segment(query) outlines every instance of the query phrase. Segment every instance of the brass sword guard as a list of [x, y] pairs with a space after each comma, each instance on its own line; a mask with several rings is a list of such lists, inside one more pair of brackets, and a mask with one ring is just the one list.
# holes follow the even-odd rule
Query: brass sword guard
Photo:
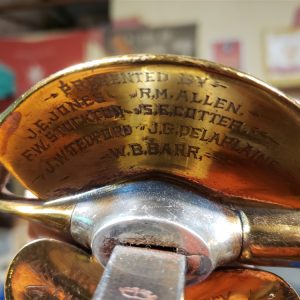
[[[85, 252], [69, 244], [55, 240], [44, 239], [35, 241], [24, 247], [17, 255], [9, 268], [6, 289], [7, 299], [46, 299], [46, 297], [55, 297], [60, 300], [69, 299], [90, 299], [95, 292], [98, 281], [99, 281], [103, 271], [95, 259]], [[277, 299], [294, 300], [299, 299], [298, 295], [289, 285], [276, 275], [261, 270], [250, 268], [231, 268], [229, 269], [220, 269], [214, 272], [210, 277], [200, 284], [193, 286], [187, 286], [185, 289], [185, 299], [194, 300], [204, 300], [209, 299], [226, 300], [244, 300], [253, 299], [257, 300], [270, 299]], [[124, 289], [124, 294], [131, 295], [137, 294], [136, 290]], [[30, 278], [30, 285], [27, 283]], [[139, 296], [144, 295], [141, 292]]]
[[142, 54], [108, 58], [71, 67], [55, 74], [39, 83], [21, 97], [0, 116], [0, 163], [27, 188], [39, 197], [40, 201], [17, 198], [3, 190], [0, 210], [39, 222], [60, 233], [63, 238], [73, 238], [74, 242], [91, 249], [99, 261], [105, 266], [115, 245], [153, 247], [184, 255], [187, 260], [187, 280], [204, 280], [215, 268], [235, 262], [263, 265], [290, 265], [300, 258], [299, 232], [300, 226], [300, 163], [299, 152], [300, 107], [296, 102], [268, 85], [246, 74], [208, 62], [187, 57]]

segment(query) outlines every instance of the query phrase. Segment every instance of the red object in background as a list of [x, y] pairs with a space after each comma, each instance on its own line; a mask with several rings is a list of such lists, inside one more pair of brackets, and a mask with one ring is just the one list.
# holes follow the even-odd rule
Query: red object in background
[[[71, 65], [82, 62], [85, 58], [86, 42], [89, 32], [73, 32], [75, 33], [51, 34], [44, 35], [41, 37], [34, 36], [34, 37], [18, 39], [4, 39], [0, 40], [0, 63], [3, 63], [11, 68], [16, 75], [16, 85], [17, 87], [16, 96], [19, 96], [31, 87], [37, 82], [53, 73]], [[4, 101], [0, 104], [4, 106]]]
[[294, 27], [300, 27], [300, 6], [299, 9], [298, 7], [294, 16], [294, 21], [293, 23]]
[[241, 64], [240, 59], [241, 61], [240, 52], [240, 42], [238, 41], [227, 41], [225, 42], [217, 42], [213, 44], [213, 60], [218, 63], [231, 67], [238, 69], [242, 68], [241, 67]]
[[0, 103], [0, 113], [6, 109], [14, 100], [15, 99], [10, 98], [9, 99], [1, 100]]

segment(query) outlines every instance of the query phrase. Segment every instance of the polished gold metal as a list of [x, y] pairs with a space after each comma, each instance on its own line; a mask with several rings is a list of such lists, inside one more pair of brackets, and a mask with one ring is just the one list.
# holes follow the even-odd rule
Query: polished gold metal
[[5, 295], [7, 300], [47, 299], [65, 300], [68, 299], [83, 299], [90, 300], [92, 297], [102, 274], [102, 267], [88, 254], [80, 249], [65, 243], [53, 240], [38, 240], [26, 246], [19, 252], [10, 265], [6, 281]]
[[265, 271], [254, 269], [249, 269], [221, 269], [216, 271], [206, 280], [199, 285], [187, 287], [185, 291], [185, 299], [190, 300], [271, 300], [297, 300], [300, 298], [290, 285], [279, 277], [271, 273]]
[[[93, 206], [77, 205], [71, 198], [86, 203], [99, 200], [97, 188], [112, 184], [110, 189], [118, 195], [119, 182], [150, 177], [165, 180], [170, 177], [177, 184], [193, 189], [197, 195], [220, 203], [221, 207], [230, 208], [240, 226], [241, 232], [240, 261], [244, 263], [291, 265], [300, 261], [300, 155], [300, 107], [298, 103], [264, 83], [246, 74], [208, 62], [191, 58], [168, 55], [147, 55], [143, 54], [109, 58], [75, 66], [57, 73], [33, 87], [0, 116], [0, 163], [26, 187], [39, 197], [38, 201], [21, 199], [2, 190], [0, 198], [0, 211], [18, 215], [41, 223], [67, 236], [70, 232], [70, 226], [77, 223], [96, 230], [98, 220], [93, 219], [99, 212], [92, 213], [89, 221], [83, 215]], [[260, 285], [254, 285], [253, 289], [258, 291], [257, 295], [264, 295], [266, 284], [278, 280], [250, 270], [223, 274], [220, 278], [251, 276], [250, 282], [255, 282], [254, 276], [268, 278]], [[92, 246], [82, 242], [82, 235], [76, 236], [80, 228], [75, 228], [71, 233], [81, 245]], [[6, 172], [0, 168], [0, 188], [4, 187]], [[277, 290], [282, 292], [286, 287], [283, 282]], [[238, 286], [233, 293], [233, 299], [239, 292]], [[277, 299], [296, 299], [283, 297]], [[87, 238], [92, 238], [89, 231]], [[76, 213], [72, 224], [75, 208]]]
[[48, 227], [52, 230], [65, 235], [70, 235], [70, 223], [73, 210], [75, 206], [67, 202], [57, 204], [49, 201], [46, 205], [40, 201], [29, 200], [23, 199], [20, 196], [20, 201], [14, 198], [14, 202], [8, 199], [4, 200], [0, 200], [0, 212], [9, 214], [23, 218], [32, 221], [36, 222]]
[[58, 203], [49, 201], [46, 203], [33, 199], [29, 199], [17, 196], [13, 194], [6, 189], [6, 185], [8, 177], [7, 171], [0, 164], [0, 212], [13, 215], [25, 219], [39, 223], [44, 226], [51, 228], [52, 231], [55, 231], [67, 237], [70, 233], [70, 225], [72, 213], [75, 206], [74, 202], [67, 198], [63, 201]]
[[[39, 240], [25, 246], [16, 256], [10, 266], [6, 282], [6, 300], [13, 300], [38, 299], [55, 299], [59, 300], [72, 299], [91, 299], [95, 291], [103, 272], [102, 267], [88, 254], [80, 249], [65, 243], [53, 240]], [[251, 269], [223, 269], [215, 271], [207, 280], [197, 285], [185, 287], [185, 299], [188, 300], [226, 300], [298, 300], [299, 298], [294, 290], [284, 281], [276, 275], [261, 270]]]
[[243, 250], [241, 254], [240, 261], [247, 264], [264, 265], [274, 265], [276, 260], [276, 265], [281, 266], [298, 267], [300, 260], [300, 213], [299, 209], [295, 210], [282, 208], [272, 207], [268, 206], [262, 207], [244, 207], [240, 212], [243, 224]]
[[296, 102], [251, 76], [208, 62], [191, 58], [165, 55], [133, 55], [105, 59], [75, 66], [64, 70], [39, 83], [19, 99], [0, 118], [0, 162], [30, 190], [45, 200], [130, 178], [148, 175], [154, 172], [177, 176], [227, 195], [296, 208], [300, 208], [300, 178], [299, 174], [300, 162], [299, 150], [300, 108]]

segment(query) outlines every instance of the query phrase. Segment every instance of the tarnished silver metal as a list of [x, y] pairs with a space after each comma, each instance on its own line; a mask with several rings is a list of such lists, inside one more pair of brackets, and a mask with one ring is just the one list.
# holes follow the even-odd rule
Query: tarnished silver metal
[[166, 251], [154, 250], [132, 247], [116, 246], [106, 267], [105, 271], [93, 297], [93, 300], [113, 300], [136, 299], [159, 300], [183, 300], [185, 276], [186, 260], [183, 255], [172, 253]]
[[[6, 202], [2, 201], [2, 208], [7, 207], [6, 211], [21, 215], [26, 212], [29, 218], [39, 222], [59, 232], [66, 237], [71, 235], [76, 242], [90, 249], [102, 265], [106, 265], [113, 250], [116, 245], [135, 246], [158, 249], [181, 254], [187, 258], [187, 283], [204, 280], [216, 267], [236, 261], [249, 264], [254, 264], [280, 266], [293, 266], [300, 260], [299, 239], [300, 214], [299, 210], [283, 208], [278, 208], [265, 204], [259, 207], [253, 207], [249, 205], [227, 205], [205, 197], [202, 192], [195, 190], [189, 185], [168, 181], [165, 177], [155, 180], [145, 180], [113, 185], [43, 203], [30, 201]], [[52, 218], [44, 218], [51, 213]], [[265, 226], [271, 223], [275, 226]]]
[[200, 280], [205, 278], [218, 266], [234, 261], [239, 257], [242, 247], [242, 225], [238, 214], [232, 210], [204, 198], [191, 189], [184, 188], [173, 183], [156, 180], [147, 180], [122, 184], [111, 189], [99, 190], [98, 201], [93, 197], [89, 200], [78, 203], [73, 212], [71, 224], [71, 234], [76, 241], [92, 248], [92, 252], [105, 267], [115, 245], [127, 245], [140, 246], [157, 249], [161, 249], [185, 255], [187, 259], [187, 269], [188, 281]]

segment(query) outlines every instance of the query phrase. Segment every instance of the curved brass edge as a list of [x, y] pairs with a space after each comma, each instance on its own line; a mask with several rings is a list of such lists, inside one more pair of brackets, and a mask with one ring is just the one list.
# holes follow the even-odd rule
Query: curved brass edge
[[124, 65], [128, 65], [161, 64], [168, 64], [184, 66], [197, 67], [215, 73], [223, 75], [230, 78], [242, 80], [251, 85], [272, 93], [282, 101], [285, 104], [293, 105], [291, 106], [300, 110], [300, 104], [294, 99], [286, 95], [279, 90], [263, 81], [249, 74], [206, 60], [198, 59], [191, 57], [166, 54], [165, 55], [151, 54], [130, 54], [128, 55], [124, 55], [114, 56], [82, 63], [66, 68], [57, 72], [41, 81], [36, 84], [12, 103], [5, 111], [0, 114], [0, 125], [14, 109], [20, 105], [24, 100], [41, 88], [55, 80], [74, 72], [86, 70], [90, 68]]
[[5, 294], [6, 300], [44, 299], [55, 297], [56, 300], [73, 299], [83, 299], [87, 300], [91, 299], [101, 277], [103, 270], [99, 263], [94, 260], [92, 256], [81, 249], [67, 243], [51, 239], [41, 239], [32, 242], [24, 246], [15, 257], [11, 263], [7, 275], [5, 285]]
[[0, 212], [9, 214], [20, 217], [29, 221], [37, 222], [40, 224], [45, 226], [51, 230], [56, 232], [69, 238], [70, 238], [70, 224], [71, 218], [75, 205], [73, 204], [63, 203], [57, 204], [49, 202], [50, 206], [40, 201], [34, 200], [22, 200], [18, 201], [14, 196], [14, 201], [8, 200], [0, 200]]
[[185, 290], [185, 300], [210, 300], [214, 299], [227, 300], [247, 300], [251, 299], [260, 300], [299, 300], [300, 298], [296, 291], [283, 279], [277, 275], [264, 271], [253, 268], [226, 268], [218, 269], [211, 274], [211, 276], [201, 283], [194, 286], [188, 286]]
[[[5, 288], [6, 300], [21, 300], [51, 297], [60, 300], [66, 299], [66, 297], [77, 297], [88, 300], [92, 298], [102, 274], [103, 270], [99, 263], [94, 260], [91, 255], [76, 247], [59, 241], [51, 239], [41, 239], [33, 242], [25, 246], [16, 256], [10, 265], [6, 280]], [[300, 298], [292, 287], [280, 277], [269, 272], [255, 269], [245, 268], [222, 268], [213, 272], [209, 278], [198, 284], [185, 287], [185, 300], [225, 299], [234, 300], [234, 299], [243, 300], [253, 299], [262, 300], [299, 300]]]

